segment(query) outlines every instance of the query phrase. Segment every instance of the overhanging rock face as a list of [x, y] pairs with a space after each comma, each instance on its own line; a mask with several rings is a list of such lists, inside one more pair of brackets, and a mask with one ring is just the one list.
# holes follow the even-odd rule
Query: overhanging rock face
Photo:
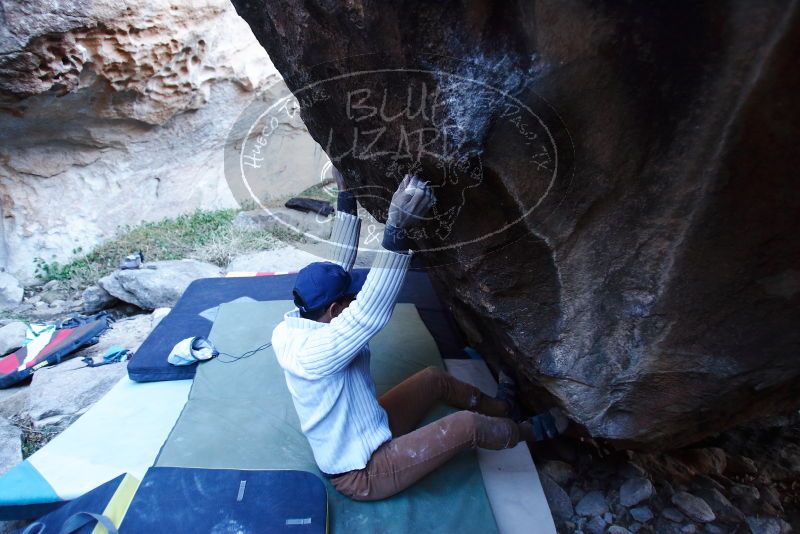
[[558, 403], [593, 436], [625, 446], [656, 448], [680, 446], [759, 415], [800, 405], [800, 196], [797, 182], [800, 93], [800, 18], [795, 4], [740, 1], [721, 6], [713, 1], [694, 7], [607, 2], [381, 2], [233, 0], [238, 12], [245, 18], [294, 93], [309, 131], [340, 167], [365, 208], [380, 219], [402, 174], [412, 169], [431, 182], [440, 201], [434, 215], [416, 236], [457, 318], [472, 343], [490, 359], [510, 363], [526, 378], [530, 402]]

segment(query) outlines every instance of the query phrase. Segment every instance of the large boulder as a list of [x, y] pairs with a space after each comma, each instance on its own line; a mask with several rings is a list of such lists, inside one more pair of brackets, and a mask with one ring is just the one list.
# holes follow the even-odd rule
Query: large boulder
[[119, 300], [101, 287], [96, 285], [88, 286], [82, 293], [83, 305], [83, 311], [88, 314], [93, 314], [112, 306]]
[[120, 300], [134, 305], [144, 309], [153, 309], [173, 306], [183, 293], [191, 282], [198, 279], [216, 277], [220, 274], [219, 268], [214, 265], [194, 260], [183, 259], [152, 262], [145, 264], [141, 269], [118, 270], [99, 280], [98, 285], [114, 297]]
[[24, 295], [24, 290], [19, 281], [13, 276], [5, 272], [0, 272], [0, 310], [15, 306], [21, 303]]
[[14, 321], [0, 328], [0, 356], [7, 354], [17, 348], [21, 347], [25, 343], [28, 326], [24, 323], [19, 321]]
[[308, 129], [339, 168], [365, 208], [382, 221], [389, 197], [404, 173], [414, 170], [430, 181], [439, 201], [431, 219], [414, 235], [462, 329], [489, 360], [510, 363], [525, 380], [525, 396], [531, 404], [558, 404], [591, 435], [620, 445], [647, 448], [677, 447], [765, 413], [796, 408], [800, 403], [800, 238], [800, 199], [796, 178], [800, 155], [794, 146], [800, 135], [800, 71], [795, 66], [800, 47], [800, 14], [795, 3], [735, 1], [722, 5], [708, 0], [692, 6], [630, 2], [426, 2], [233, 0], [295, 95]]
[[[172, 217], [198, 209], [235, 208], [237, 199], [226, 183], [225, 145], [242, 141], [228, 136], [241, 116], [257, 114], [281, 98], [285, 85], [264, 51], [227, 0], [142, 0], [132, 4], [110, 0], [41, 0], [4, 0], [0, 14], [0, 266], [26, 280], [33, 278], [37, 257], [47, 262], [69, 260], [78, 248], [86, 250], [113, 235], [118, 226]], [[294, 194], [318, 182], [325, 157], [298, 117], [273, 134], [271, 143], [262, 147], [258, 172], [270, 181], [270, 187], [260, 192], [263, 199]]]

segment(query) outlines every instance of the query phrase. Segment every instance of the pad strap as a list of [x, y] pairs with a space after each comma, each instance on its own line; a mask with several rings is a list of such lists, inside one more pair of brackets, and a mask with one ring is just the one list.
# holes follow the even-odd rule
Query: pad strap
[[[91, 523], [96, 522], [105, 527], [109, 534], [118, 534], [118, 530], [109, 518], [103, 515], [89, 512], [78, 512], [67, 519], [61, 527], [60, 534], [71, 534], [83, 527]], [[22, 534], [41, 534], [45, 532], [45, 524], [37, 521], [29, 525], [26, 529], [22, 531]]]

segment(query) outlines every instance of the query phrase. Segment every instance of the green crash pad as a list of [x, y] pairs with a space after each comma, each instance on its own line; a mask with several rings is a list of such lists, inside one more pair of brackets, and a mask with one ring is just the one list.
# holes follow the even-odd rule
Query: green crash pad
[[[290, 469], [303, 470], [319, 475], [310, 447], [302, 432], [284, 377], [273, 351], [269, 348], [250, 357], [229, 363], [225, 357], [200, 364], [186, 405], [156, 462], [156, 466], [244, 469]], [[357, 502], [342, 496], [324, 479], [328, 492], [330, 523], [333, 533], [369, 532], [379, 533], [437, 532], [498, 532], [484, 487], [475, 451], [465, 451], [411, 488], [391, 498], [376, 502]], [[434, 341], [412, 304], [397, 304], [390, 324], [370, 342], [372, 354], [371, 368], [379, 394], [416, 372], [430, 365], [441, 367], [442, 362]], [[242, 354], [269, 341], [273, 329], [292, 306], [290, 301], [228, 303], [221, 306], [209, 337], [220, 351], [231, 354]], [[429, 421], [441, 417], [452, 410], [441, 405], [430, 414]]]

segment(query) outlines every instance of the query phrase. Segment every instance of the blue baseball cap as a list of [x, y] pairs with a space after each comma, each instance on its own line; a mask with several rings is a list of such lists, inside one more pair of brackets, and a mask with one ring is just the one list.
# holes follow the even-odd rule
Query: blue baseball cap
[[361, 289], [365, 281], [368, 271], [363, 269], [353, 270], [349, 273], [339, 265], [331, 262], [316, 262], [310, 264], [298, 272], [293, 293], [295, 303], [302, 312], [314, 311], [325, 307], [344, 296], [357, 294]]

